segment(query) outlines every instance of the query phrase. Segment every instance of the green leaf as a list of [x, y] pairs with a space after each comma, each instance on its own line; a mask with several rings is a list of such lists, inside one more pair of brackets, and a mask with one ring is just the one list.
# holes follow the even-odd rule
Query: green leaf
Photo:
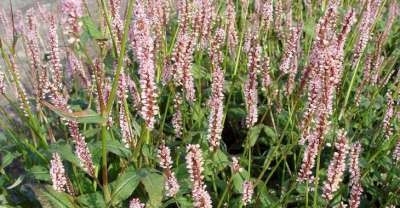
[[[125, 158], [130, 158], [131, 156], [131, 151], [127, 148], [119, 141], [115, 140], [111, 140], [109, 136], [107, 139], [107, 141], [106, 148], [108, 152], [110, 152], [118, 156]], [[94, 151], [100, 151], [101, 153], [101, 147], [102, 145], [100, 141], [98, 142], [96, 142], [93, 146]]]
[[[58, 192], [54, 190], [51, 186], [46, 186], [46, 188], [44, 189], [40, 189], [39, 192], [40, 195], [42, 195], [38, 197], [41, 198], [41, 196], [45, 197], [48, 201], [49, 204], [50, 202], [51, 207], [58, 208], [67, 208], [78, 207], [77, 205], [73, 203], [73, 198], [69, 195], [63, 192]], [[48, 207], [48, 204], [42, 201], [40, 201], [43, 207]]]
[[274, 130], [273, 128], [272, 130], [272, 128], [268, 126], [264, 126], [264, 131], [267, 136], [273, 139], [275, 139], [277, 136]]
[[14, 159], [18, 157], [20, 155], [17, 153], [13, 153], [7, 152], [2, 158], [1, 167], [2, 169], [6, 167], [12, 163]]
[[111, 202], [114, 206], [129, 198], [130, 194], [131, 195], [138, 185], [140, 181], [140, 177], [135, 170], [132, 169], [128, 169], [125, 173], [118, 177], [116, 181], [115, 181], [110, 184], [112, 192], [111, 197]]
[[226, 166], [228, 166], [230, 162], [224, 152], [222, 152], [219, 148], [213, 155], [212, 153], [213, 159], [213, 167], [217, 168], [218, 172], [219, 171], [223, 170]]
[[78, 203], [86, 207], [91, 208], [106, 207], [106, 205], [103, 196], [100, 192], [94, 192], [96, 193], [92, 193], [79, 196], [77, 200], [78, 200]]
[[249, 147], [253, 147], [257, 141], [258, 138], [262, 128], [265, 126], [261, 124], [255, 126], [250, 129], [248, 135], [249, 133], [248, 138], [248, 144], [251, 146]]
[[163, 190], [164, 178], [161, 174], [154, 172], [148, 172], [144, 178], [143, 177], [141, 181], [145, 188], [147, 192], [149, 197], [149, 201], [147, 203], [146, 207], [152, 208], [156, 208], [161, 207], [161, 203], [163, 196]]
[[56, 143], [50, 145], [50, 152], [54, 153], [56, 152], [60, 154], [62, 160], [66, 160], [70, 162], [76, 166], [80, 167], [80, 163], [78, 159], [72, 149], [71, 145], [64, 143]]
[[50, 179], [49, 170], [46, 168], [42, 166], [33, 166], [29, 171], [29, 173], [33, 175], [33, 177], [37, 180], [46, 181], [50, 181]]
[[55, 106], [45, 101], [41, 101], [42, 105], [43, 104], [58, 115], [63, 118], [70, 121], [75, 121], [79, 123], [96, 123], [100, 124], [104, 122], [105, 120], [103, 117], [94, 111], [90, 109], [87, 109], [82, 111], [74, 112], [70, 113], [58, 108]]
[[103, 39], [105, 38], [102, 33], [97, 26], [93, 20], [88, 16], [85, 16], [81, 18], [85, 32], [88, 32], [86, 33], [90, 35], [88, 36], [93, 39]]
[[237, 173], [232, 176], [232, 177], [234, 192], [237, 193], [241, 193], [242, 191], [242, 185], [244, 181], [244, 180], [240, 174], [238, 173]]

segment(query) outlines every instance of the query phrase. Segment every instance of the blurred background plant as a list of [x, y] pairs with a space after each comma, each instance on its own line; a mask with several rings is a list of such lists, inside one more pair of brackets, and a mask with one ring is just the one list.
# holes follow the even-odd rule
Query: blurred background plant
[[5, 207], [344, 207], [395, 207], [400, 205], [399, 84], [399, 6], [396, 0], [336, 1], [205, 0], [61, 0], [49, 5], [45, 2], [35, 2], [30, 6], [18, 6], [18, 1], [0, 2], [0, 90], [1, 96], [0, 145], [0, 206]]

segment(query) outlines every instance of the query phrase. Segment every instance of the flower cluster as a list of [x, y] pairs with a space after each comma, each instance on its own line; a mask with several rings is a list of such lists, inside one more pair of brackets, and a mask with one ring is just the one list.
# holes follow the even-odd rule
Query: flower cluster
[[129, 204], [129, 208], [143, 208], [146, 206], [144, 205], [146, 204], [142, 203], [141, 202], [138, 198], [135, 198], [131, 199], [131, 200]]
[[189, 33], [180, 32], [177, 38], [171, 59], [173, 63], [170, 73], [171, 73], [174, 80], [174, 83], [177, 87], [182, 86], [186, 100], [191, 102], [195, 101], [195, 95], [194, 80], [191, 72], [193, 56], [194, 49], [195, 43], [193, 39]]
[[227, 35], [227, 42], [229, 49], [229, 51], [231, 55], [235, 55], [235, 50], [238, 44], [238, 37], [236, 25], [236, 15], [235, 6], [233, 2], [233, 0], [229, 0], [227, 1], [226, 10], [226, 18], [228, 31], [229, 31]]
[[359, 32], [358, 31], [359, 36], [355, 46], [353, 58], [353, 63], [354, 67], [355, 65], [359, 60], [364, 50], [371, 35], [371, 30], [377, 17], [377, 15], [380, 5], [382, 2], [380, 0], [376, 1], [372, 0], [367, 0], [366, 3], [366, 8], [364, 11], [360, 21]]
[[79, 37], [81, 29], [82, 24], [80, 21], [81, 16], [82, 17], [83, 13], [83, 9], [82, 0], [62, 0], [61, 3], [61, 10], [63, 14], [63, 17], [61, 21], [63, 25], [63, 30], [65, 35], [69, 36], [68, 42], [70, 43], [74, 43], [78, 41], [79, 41]]
[[174, 172], [172, 172], [172, 164], [173, 164], [170, 153], [170, 149], [165, 144], [161, 144], [158, 150], [158, 152], [157, 156], [159, 160], [159, 164], [163, 169], [164, 173], [166, 177], [165, 184], [166, 196], [170, 197], [174, 197], [177, 193], [178, 192], [180, 187], [178, 183]]
[[175, 111], [172, 118], [172, 121], [171, 121], [174, 128], [175, 135], [178, 139], [179, 138], [182, 136], [183, 125], [183, 121], [181, 108], [183, 100], [182, 97], [183, 96], [179, 93], [178, 92], [175, 96], [174, 101], [174, 107]]
[[57, 153], [53, 153], [52, 158], [52, 159], [50, 162], [50, 175], [52, 180], [53, 188], [53, 189], [57, 191], [62, 192], [66, 191], [67, 181], [64, 166], [62, 163], [60, 155]]
[[246, 107], [247, 111], [246, 122], [246, 126], [249, 128], [253, 126], [257, 122], [258, 118], [258, 111], [257, 107], [258, 103], [258, 90], [257, 73], [260, 69], [261, 55], [261, 48], [260, 44], [256, 35], [254, 32], [250, 32], [247, 42], [247, 46], [248, 50], [248, 76], [245, 82], [244, 87], [244, 94]]
[[204, 178], [203, 173], [203, 159], [201, 150], [200, 145], [196, 144], [188, 144], [187, 147], [186, 161], [187, 167], [190, 177], [192, 184], [192, 197], [194, 201], [194, 206], [197, 208], [212, 208], [212, 203], [211, 198], [209, 194], [206, 189], [206, 186], [203, 180]]
[[219, 148], [223, 126], [223, 122], [224, 92], [223, 94], [224, 86], [224, 74], [221, 69], [222, 59], [221, 49], [223, 40], [225, 39], [225, 33], [222, 29], [218, 29], [214, 37], [211, 42], [210, 54], [213, 68], [212, 77], [211, 92], [211, 96], [208, 105], [211, 109], [209, 119], [208, 136], [208, 140], [213, 151], [217, 150]]
[[349, 202], [350, 208], [358, 208], [360, 204], [361, 197], [363, 190], [361, 183], [361, 178], [360, 167], [359, 163], [361, 151], [361, 145], [360, 143], [356, 143], [351, 146], [351, 147], [349, 155], [350, 160], [349, 164], [350, 180], [351, 191], [350, 192], [350, 198]]
[[141, 104], [142, 102], [140, 113], [142, 117], [145, 121], [149, 129], [153, 129], [156, 121], [155, 118], [158, 113], [159, 109], [157, 103], [157, 99], [158, 95], [157, 88], [155, 81], [155, 74], [154, 51], [154, 40], [151, 31], [151, 25], [150, 20], [146, 12], [145, 5], [143, 1], [138, 1], [135, 8], [135, 18], [133, 24], [132, 35], [133, 39], [132, 46], [139, 61], [139, 74], [140, 78], [141, 98]]
[[75, 144], [75, 151], [78, 158], [81, 164], [81, 165], [88, 174], [93, 177], [95, 176], [95, 169], [93, 163], [92, 156], [87, 146], [87, 144], [84, 137], [79, 133], [78, 123], [74, 121], [68, 121], [68, 126], [71, 136], [74, 140]]
[[334, 192], [338, 190], [341, 182], [343, 179], [343, 175], [346, 168], [345, 164], [348, 151], [348, 144], [345, 132], [343, 130], [339, 130], [336, 143], [335, 146], [336, 150], [333, 155], [333, 157], [328, 168], [327, 179], [324, 184], [323, 191], [323, 197], [328, 200], [332, 200]]
[[251, 202], [254, 191], [254, 186], [252, 182], [248, 180], [247, 180], [243, 182], [242, 188], [243, 192], [242, 197], [242, 202], [245, 206]]

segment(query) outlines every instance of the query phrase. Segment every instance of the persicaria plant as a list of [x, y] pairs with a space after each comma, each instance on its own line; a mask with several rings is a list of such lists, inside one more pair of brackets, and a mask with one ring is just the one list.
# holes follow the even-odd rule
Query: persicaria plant
[[400, 135], [399, 118], [400, 64], [399, 5], [397, 0], [327, 1], [260, 0], [59, 0], [51, 3], [33, 1], [31, 8], [21, 8], [13, 1], [0, 1], [0, 207], [110, 207], [151, 208], [194, 207], [198, 208], [247, 207], [400, 207]]

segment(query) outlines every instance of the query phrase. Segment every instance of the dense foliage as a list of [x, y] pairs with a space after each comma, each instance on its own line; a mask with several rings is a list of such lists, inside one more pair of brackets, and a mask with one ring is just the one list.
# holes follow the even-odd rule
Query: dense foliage
[[0, 115], [0, 207], [292, 207], [400, 207], [400, 146], [398, 94], [400, 85], [399, 59], [400, 53], [399, 6], [396, 0], [326, 0], [322, 1], [270, 0], [126, 0], [60, 0], [54, 9], [39, 4], [26, 11], [15, 10], [11, 5], [0, 9]]

